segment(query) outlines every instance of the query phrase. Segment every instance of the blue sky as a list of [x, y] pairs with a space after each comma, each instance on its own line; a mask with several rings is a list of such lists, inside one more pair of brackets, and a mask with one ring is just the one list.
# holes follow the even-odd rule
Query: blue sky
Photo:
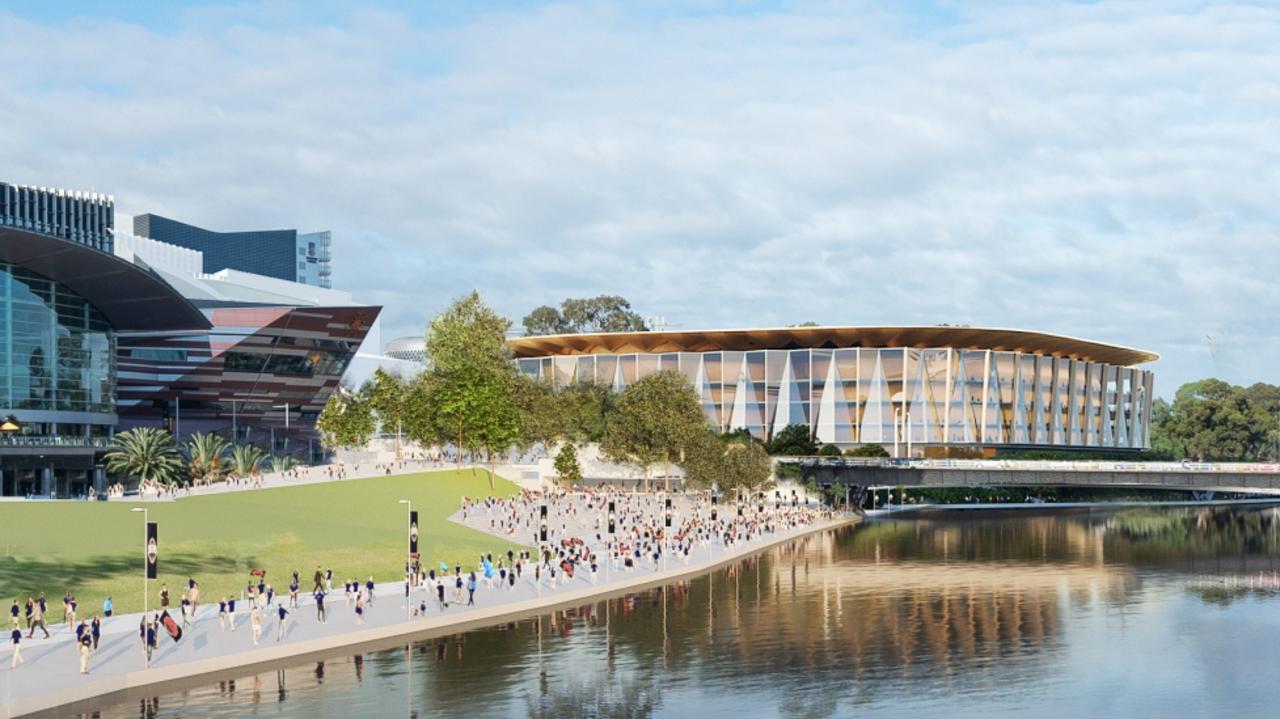
[[1279, 382], [1280, 251], [1280, 9], [1270, 5], [1135, 1], [1086, 3], [653, 2], [526, 3], [11, 3], [0, 6], [0, 63], [19, 71], [0, 73], [0, 154], [8, 181], [110, 191], [123, 214], [154, 211], [219, 230], [291, 226], [334, 230], [335, 283], [385, 307], [386, 335], [413, 334], [452, 298], [474, 287], [516, 321], [533, 306], [600, 292], [623, 294], [641, 311], [685, 328], [791, 324], [969, 324], [1039, 329], [1151, 349], [1164, 356], [1155, 367], [1161, 395], [1196, 377]]

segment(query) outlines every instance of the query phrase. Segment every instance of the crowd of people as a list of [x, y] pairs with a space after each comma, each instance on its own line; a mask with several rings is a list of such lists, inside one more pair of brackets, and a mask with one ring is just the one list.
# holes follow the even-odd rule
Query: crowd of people
[[[831, 510], [794, 495], [759, 493], [720, 497], [705, 493], [631, 493], [598, 488], [584, 491], [525, 491], [508, 498], [463, 499], [457, 518], [464, 524], [510, 540], [513, 546], [504, 553], [486, 553], [465, 569], [461, 562], [428, 564], [417, 558], [406, 564], [399, 612], [411, 618], [439, 615], [454, 607], [475, 606], [478, 595], [508, 593], [523, 585], [540, 594], [567, 587], [596, 585], [602, 572], [626, 574], [644, 570], [661, 571], [673, 561], [689, 564], [702, 551], [731, 550], [751, 541], [811, 525], [831, 517]], [[277, 643], [286, 640], [291, 622], [301, 621], [302, 603], [314, 606], [316, 624], [325, 625], [336, 606], [334, 569], [316, 566], [308, 589], [300, 572], [294, 569], [284, 592], [277, 592], [262, 569], [254, 570], [242, 593], [217, 597], [217, 619], [220, 632], [237, 632], [237, 617], [248, 616], [249, 640], [257, 646], [269, 630]], [[178, 643], [187, 629], [202, 618], [200, 584], [192, 577], [176, 595], [163, 583], [158, 591], [159, 611], [142, 615], [137, 632], [148, 666], [164, 635]], [[103, 615], [110, 617], [115, 609], [109, 596], [104, 602], [102, 614], [78, 621], [76, 598], [69, 592], [64, 598], [64, 621], [73, 628], [81, 672], [87, 672], [90, 658], [101, 642]], [[22, 664], [21, 645], [40, 631], [50, 638], [46, 621], [47, 603], [43, 594], [21, 605], [15, 598], [11, 608], [12, 668]], [[355, 626], [363, 625], [373, 609], [388, 600], [377, 596], [374, 578], [349, 577], [342, 582], [342, 609], [353, 613]], [[26, 617], [25, 637], [19, 622]]]

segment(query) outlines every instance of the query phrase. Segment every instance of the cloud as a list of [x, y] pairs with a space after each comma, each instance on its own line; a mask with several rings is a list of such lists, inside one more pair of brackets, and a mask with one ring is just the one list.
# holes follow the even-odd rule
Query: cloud
[[111, 191], [124, 213], [156, 211], [218, 229], [292, 226], [334, 230], [335, 283], [387, 308], [385, 335], [420, 332], [427, 316], [474, 286], [516, 321], [530, 308], [572, 295], [613, 292], [680, 327], [775, 325], [810, 320], [826, 323], [970, 323], [1057, 331], [1156, 350], [1159, 393], [1208, 374], [1239, 382], [1276, 381], [1280, 216], [1280, 11], [1264, 7], [1159, 2], [1077, 3], [975, 4], [911, 14], [848, 4], [645, 6], [567, 3], [426, 16], [413, 9], [360, 10], [252, 4], [188, 9], [155, 24], [111, 18], [40, 19], [0, 13], [0, 62], [16, 71], [0, 74], [0, 149], [7, 180]]

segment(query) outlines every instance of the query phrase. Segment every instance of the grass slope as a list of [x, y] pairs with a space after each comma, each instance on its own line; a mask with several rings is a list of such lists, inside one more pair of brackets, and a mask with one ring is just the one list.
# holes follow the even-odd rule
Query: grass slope
[[159, 523], [160, 577], [150, 583], [150, 608], [157, 607], [161, 583], [168, 583], [175, 604], [189, 575], [200, 583], [204, 603], [226, 594], [240, 595], [252, 568], [265, 568], [277, 594], [286, 594], [292, 570], [300, 571], [302, 593], [310, 590], [316, 564], [334, 569], [335, 585], [352, 576], [387, 581], [401, 579], [406, 558], [406, 508], [397, 501], [410, 498], [420, 517], [420, 551], [427, 567], [442, 561], [473, 568], [481, 552], [504, 552], [513, 545], [448, 521], [463, 496], [508, 496], [519, 491], [515, 485], [497, 477], [492, 491], [485, 471], [463, 470], [422, 473], [195, 497], [160, 503], [110, 503], [22, 502], [0, 503], [0, 596], [6, 616], [11, 599], [23, 600], [44, 591], [50, 604], [49, 619], [61, 622], [61, 598], [69, 589], [78, 599], [80, 616], [100, 611], [103, 598], [111, 595], [118, 613], [142, 610], [142, 515], [129, 512], [133, 506], [148, 506], [151, 520]]

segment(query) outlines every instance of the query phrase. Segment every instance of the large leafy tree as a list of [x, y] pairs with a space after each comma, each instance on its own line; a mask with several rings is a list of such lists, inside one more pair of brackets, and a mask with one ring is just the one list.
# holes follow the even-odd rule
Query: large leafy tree
[[1259, 383], [1245, 389], [1213, 378], [1185, 384], [1179, 388], [1171, 405], [1158, 400], [1153, 403], [1151, 439], [1153, 451], [1175, 458], [1193, 458], [1198, 460], [1257, 461], [1280, 459], [1277, 413], [1280, 409], [1280, 387]]
[[632, 311], [629, 301], [620, 296], [600, 295], [592, 298], [570, 298], [563, 301], [559, 309], [546, 305], [536, 308], [523, 318], [522, 323], [528, 335], [598, 332], [648, 331], [648, 327], [640, 315]]
[[192, 481], [208, 483], [215, 482], [221, 478], [225, 462], [225, 455], [229, 446], [228, 441], [221, 436], [211, 433], [196, 433], [189, 438], [185, 445], [189, 475]]
[[372, 406], [363, 393], [354, 392], [346, 388], [338, 388], [329, 398], [317, 421], [316, 425], [326, 446], [331, 447], [352, 447], [361, 446], [367, 443], [375, 430], [375, 421]]
[[697, 487], [708, 488], [714, 485], [721, 491], [741, 489], [754, 491], [766, 485], [772, 477], [772, 460], [761, 444], [749, 436], [719, 434], [708, 426], [692, 435], [686, 447], [681, 464], [688, 483]]
[[426, 339], [431, 378], [426, 384], [422, 400], [429, 407], [421, 412], [428, 416], [438, 436], [459, 448], [459, 462], [463, 450], [484, 449], [491, 465], [496, 462], [497, 456], [518, 443], [521, 437], [521, 416], [516, 396], [518, 378], [505, 338], [511, 323], [487, 306], [476, 291], [455, 301], [431, 322]]
[[606, 419], [606, 429], [601, 449], [612, 461], [637, 464], [641, 467], [648, 488], [650, 468], [661, 461], [664, 465], [664, 478], [669, 474], [668, 467], [689, 444], [706, 423], [697, 395], [683, 375], [673, 371], [661, 371], [645, 377], [630, 385], [620, 396], [613, 410]]
[[136, 477], [144, 483], [166, 485], [174, 483], [181, 476], [183, 461], [171, 435], [165, 430], [149, 427], [140, 427], [116, 434], [112, 446], [104, 456], [106, 470], [112, 474]]

